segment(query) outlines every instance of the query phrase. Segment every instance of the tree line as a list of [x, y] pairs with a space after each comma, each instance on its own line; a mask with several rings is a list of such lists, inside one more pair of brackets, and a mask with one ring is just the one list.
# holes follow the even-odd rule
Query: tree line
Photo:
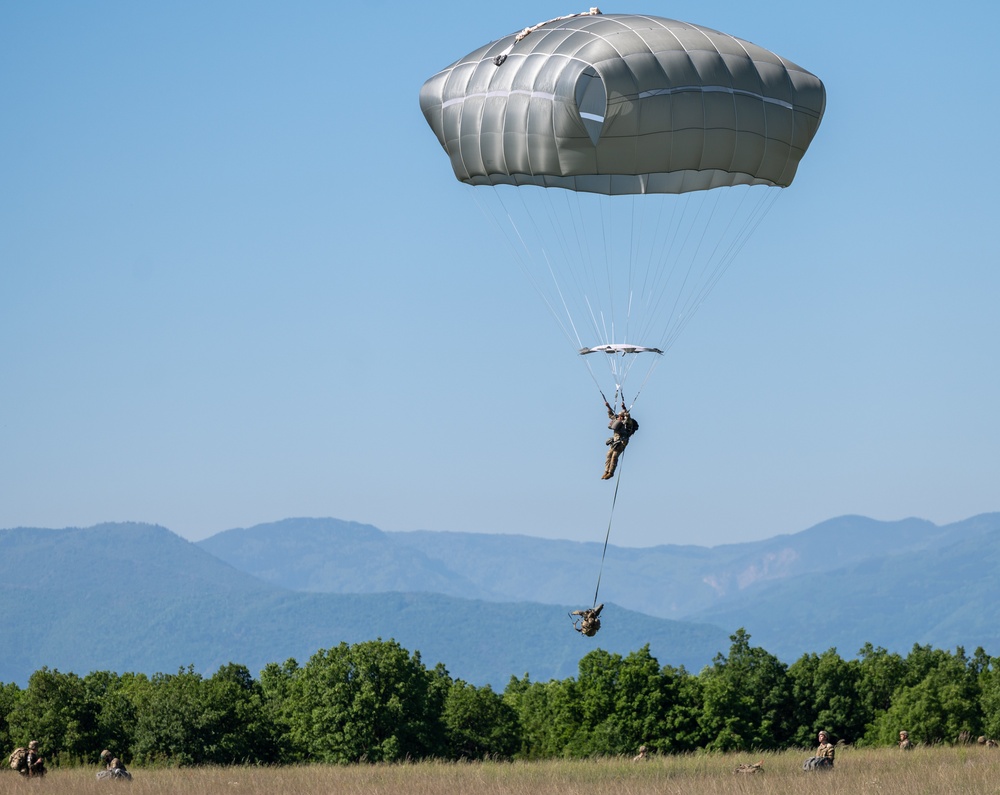
[[658, 663], [646, 646], [623, 657], [596, 648], [581, 659], [577, 677], [543, 682], [513, 676], [502, 693], [452, 678], [441, 663], [432, 668], [394, 641], [375, 640], [317, 651], [307, 662], [269, 663], [255, 680], [245, 666], [229, 662], [207, 679], [190, 667], [171, 674], [93, 672], [84, 676], [43, 668], [32, 674], [26, 688], [0, 683], [0, 747], [12, 748], [38, 739], [50, 765], [94, 764], [105, 746], [134, 765], [331, 763], [384, 762], [423, 759], [532, 759], [630, 755], [643, 744], [652, 752], [671, 754], [698, 750], [757, 751], [809, 747], [823, 728], [836, 740], [867, 746], [891, 745], [904, 728], [915, 743], [950, 743], [961, 737], [1000, 736], [1000, 660], [978, 648], [970, 658], [960, 646], [953, 652], [916, 644], [906, 657], [866, 643], [855, 659], [842, 659], [835, 650], [804, 655], [789, 666], [751, 642], [743, 629], [730, 637], [731, 648], [697, 674]]

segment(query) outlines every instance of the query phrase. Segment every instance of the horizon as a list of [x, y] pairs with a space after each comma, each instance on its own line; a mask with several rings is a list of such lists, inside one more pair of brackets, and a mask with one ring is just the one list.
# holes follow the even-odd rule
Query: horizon
[[[139, 520], [107, 520], [85, 525], [77, 524], [53, 527], [20, 525], [0, 528], [0, 532], [20, 530], [29, 531], [51, 531], [88, 530], [104, 526], [120, 526], [135, 525], [162, 529], [182, 539], [195, 544], [225, 533], [249, 530], [296, 521], [320, 522], [329, 521], [362, 526], [386, 534], [424, 533], [512, 536], [548, 541], [601, 545], [601, 540], [552, 537], [512, 532], [489, 532], [454, 530], [439, 530], [428, 528], [416, 528], [401, 530], [389, 530], [368, 522], [331, 516], [289, 516], [283, 518], [258, 522], [244, 526], [225, 528], [199, 538], [192, 538], [185, 536], [162, 523]], [[750, 544], [806, 533], [821, 526], [846, 519], [860, 519], [887, 525], [903, 524], [909, 522], [923, 522], [940, 529], [984, 517], [997, 515], [1000, 511], [988, 511], [975, 514], [950, 522], [937, 523], [923, 517], [911, 516], [888, 520], [857, 514], [844, 514], [827, 518], [809, 526], [787, 533], [781, 533], [764, 538], [729, 541], [711, 545], [688, 542], [662, 542], [654, 544], [632, 545], [613, 542], [609, 539], [607, 546], [624, 549], [645, 549], [667, 546], [679, 546], [712, 549], [722, 546]]]

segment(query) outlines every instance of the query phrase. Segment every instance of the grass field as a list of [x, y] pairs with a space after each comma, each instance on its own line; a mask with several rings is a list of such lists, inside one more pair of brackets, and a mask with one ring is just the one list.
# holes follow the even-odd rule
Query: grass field
[[[187, 769], [135, 769], [132, 783], [96, 781], [96, 768], [53, 770], [44, 779], [27, 780], [10, 771], [0, 772], [0, 793], [84, 793], [123, 789], [131, 795], [396, 795], [652, 795], [713, 795], [724, 793], [764, 795], [912, 795], [935, 793], [943, 795], [977, 795], [991, 792], [1000, 795], [1000, 750], [966, 746], [922, 748], [906, 753], [893, 749], [867, 750], [839, 749], [834, 771], [802, 772], [803, 751], [760, 755], [698, 755], [652, 758], [640, 764], [622, 760], [568, 761], [525, 763], [430, 763], [391, 765], [199, 768]], [[745, 776], [734, 772], [739, 763], [763, 761], [764, 772]]]

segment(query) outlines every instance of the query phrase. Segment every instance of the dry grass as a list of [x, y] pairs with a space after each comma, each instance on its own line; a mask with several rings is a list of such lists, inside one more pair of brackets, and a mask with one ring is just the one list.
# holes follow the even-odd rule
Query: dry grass
[[[1000, 750], [966, 747], [917, 749], [907, 754], [894, 749], [866, 750], [838, 749], [837, 767], [831, 771], [802, 772], [801, 764], [806, 754], [799, 752], [762, 755], [697, 755], [653, 758], [640, 764], [616, 760], [521, 763], [425, 763], [413, 765], [254, 767], [136, 770], [133, 783], [98, 782], [92, 770], [57, 770], [40, 780], [26, 780], [11, 772], [0, 772], [0, 795], [31, 793], [97, 793], [122, 788], [130, 795], [409, 795], [695, 795], [735, 794], [772, 795], [961, 795], [1000, 792]], [[763, 760], [764, 773], [742, 775], [734, 773], [737, 764]]]

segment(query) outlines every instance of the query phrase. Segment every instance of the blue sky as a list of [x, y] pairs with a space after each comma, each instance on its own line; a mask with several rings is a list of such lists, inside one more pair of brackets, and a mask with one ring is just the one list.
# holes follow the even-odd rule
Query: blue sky
[[[60, 527], [129, 520], [159, 523], [190, 539], [291, 516], [331, 516], [398, 530], [473, 531], [603, 541], [612, 487], [600, 481], [606, 420], [591, 380], [464, 185], [457, 182], [418, 108], [417, 95], [424, 79], [479, 45], [550, 17], [587, 9], [559, 2], [397, 3], [0, 3], [0, 526]], [[992, 172], [998, 124], [995, 3], [861, 4], [653, 2], [601, 9], [658, 14], [713, 27], [771, 49], [819, 75], [828, 90], [827, 114], [794, 182], [656, 370], [635, 413], [643, 426], [626, 456], [611, 540], [625, 546], [731, 543], [795, 532], [836, 515], [855, 513], [886, 520], [917, 516], [942, 524], [1000, 508], [1000, 273], [994, 229], [999, 208]]]

